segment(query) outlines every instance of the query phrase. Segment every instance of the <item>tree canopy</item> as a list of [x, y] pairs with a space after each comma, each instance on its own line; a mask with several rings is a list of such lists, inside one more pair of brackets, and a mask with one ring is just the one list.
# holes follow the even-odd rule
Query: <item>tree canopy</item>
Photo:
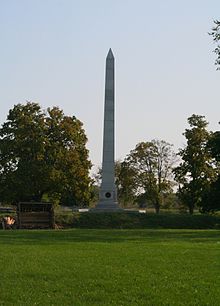
[[126, 202], [130, 199], [137, 201], [140, 206], [147, 202], [148, 204], [152, 204], [155, 208], [156, 212], [158, 213], [163, 202], [164, 196], [172, 191], [173, 184], [172, 173], [172, 168], [176, 160], [176, 156], [172, 149], [172, 145], [162, 140], [153, 140], [149, 142], [142, 142], [136, 145], [135, 149], [130, 152], [122, 163], [118, 177], [119, 183], [119, 195], [123, 197]]
[[0, 194], [1, 200], [16, 203], [20, 201], [35, 200], [40, 201], [44, 196], [51, 200], [60, 200], [71, 199], [72, 203], [88, 203], [90, 196], [90, 184], [89, 171], [91, 167], [91, 163], [88, 159], [88, 151], [86, 147], [87, 138], [83, 129], [82, 123], [74, 116], [65, 116], [62, 110], [57, 107], [48, 108], [47, 111], [43, 111], [38, 103], [27, 102], [25, 105], [20, 104], [16, 105], [10, 110], [6, 121], [2, 126], [0, 130]]
[[179, 154], [182, 159], [182, 161], [179, 166], [174, 169], [175, 178], [179, 184], [179, 195], [182, 200], [188, 207], [191, 214], [193, 213], [195, 207], [201, 207], [202, 203], [202, 198], [205, 191], [209, 188], [210, 182], [215, 181], [217, 173], [214, 167], [214, 161], [212, 156], [208, 147], [208, 143], [211, 137], [211, 133], [207, 129], [208, 123], [203, 116], [193, 114], [192, 116], [188, 118], [188, 122], [191, 128], [185, 130], [183, 135], [186, 137], [187, 143], [185, 148], [179, 150]]
[[208, 143], [208, 147], [210, 150], [212, 156], [215, 160], [216, 164], [215, 163], [215, 168], [217, 173], [217, 177], [216, 180], [212, 181], [209, 186], [209, 187], [205, 192], [202, 199], [202, 211], [205, 212], [212, 212], [220, 210], [220, 132], [216, 130], [216, 132], [212, 134], [210, 139]]
[[137, 176], [137, 170], [130, 166], [129, 162], [125, 159], [125, 160], [116, 162], [115, 165], [116, 184], [118, 193], [118, 199], [121, 204], [123, 204], [124, 207], [128, 206], [133, 205], [136, 200], [136, 195], [138, 187]]

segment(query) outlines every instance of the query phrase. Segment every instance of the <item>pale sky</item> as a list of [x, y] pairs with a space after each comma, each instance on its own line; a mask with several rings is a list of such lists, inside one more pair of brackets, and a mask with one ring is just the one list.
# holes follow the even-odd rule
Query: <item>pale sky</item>
[[1, 107], [0, 118], [1, 125], [5, 120], [9, 110], [14, 104], [23, 103], [27, 100], [37, 102], [44, 108], [56, 105], [63, 109], [66, 115], [74, 115], [83, 122], [89, 142], [90, 158], [95, 165], [100, 165], [102, 157], [102, 131], [103, 123], [105, 59], [110, 46], [114, 52], [116, 67], [116, 159], [123, 159], [138, 142], [161, 139], [173, 144], [176, 150], [184, 145], [185, 140], [182, 134], [187, 126], [187, 118], [193, 114], [204, 115], [210, 124], [209, 129], [214, 131], [219, 129], [220, 113], [220, 73], [214, 65], [215, 55], [212, 51], [215, 47], [208, 33], [211, 29], [214, 19], [220, 19], [220, 0], [153, 0], [45, 0], [0, 0], [0, 103]]

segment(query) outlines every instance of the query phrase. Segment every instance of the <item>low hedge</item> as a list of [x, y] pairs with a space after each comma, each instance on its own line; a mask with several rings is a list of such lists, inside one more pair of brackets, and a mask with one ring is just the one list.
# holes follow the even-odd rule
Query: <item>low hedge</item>
[[106, 229], [111, 228], [120, 229], [131, 229], [152, 228], [177, 229], [220, 229], [220, 216], [208, 215], [199, 214], [201, 215], [176, 214], [143, 214], [136, 212], [95, 213], [84, 212], [82, 213], [75, 212], [71, 213], [59, 214], [55, 216], [55, 221], [57, 225], [61, 227], [84, 228], [98, 229], [99, 228]]

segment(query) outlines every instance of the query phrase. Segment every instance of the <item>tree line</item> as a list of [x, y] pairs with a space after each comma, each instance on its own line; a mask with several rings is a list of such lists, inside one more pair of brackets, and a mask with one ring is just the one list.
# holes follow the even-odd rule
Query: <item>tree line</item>
[[[45, 112], [38, 103], [28, 102], [24, 104], [17, 104], [10, 110], [6, 120], [0, 128], [0, 202], [15, 204], [21, 201], [50, 201], [65, 205], [87, 206], [95, 201], [96, 182], [90, 177], [90, 171], [92, 166], [86, 146], [87, 140], [82, 122], [74, 116], [67, 116], [57, 107], [48, 108]], [[173, 202], [188, 208], [189, 212], [193, 214], [195, 207], [204, 212], [220, 210], [220, 131], [211, 132], [207, 130], [208, 123], [203, 116], [193, 114], [188, 120], [189, 128], [185, 129], [186, 146], [175, 153], [172, 145], [163, 140], [152, 140], [138, 143], [122, 161], [117, 161], [115, 167], [119, 203], [125, 206], [152, 206], [158, 214], [161, 207], [168, 207]]]
[[[202, 212], [212, 212], [220, 209], [220, 131], [210, 132], [207, 129], [208, 123], [203, 116], [193, 114], [188, 120], [189, 128], [187, 128], [183, 134], [186, 139], [186, 146], [176, 154], [173, 150], [172, 145], [162, 140], [153, 140], [149, 142], [142, 142], [136, 145], [135, 149], [131, 151], [123, 161], [116, 166], [118, 192], [119, 198], [124, 204], [131, 202], [136, 203], [140, 206], [145, 205], [153, 206], [158, 214], [161, 208], [175, 202], [187, 208], [192, 215], [196, 207]], [[177, 191], [174, 193], [174, 186]]]
[[[0, 128], [0, 202], [15, 204], [21, 201], [51, 201], [59, 204], [80, 206], [89, 205], [96, 200], [97, 192], [96, 181], [89, 176], [92, 165], [89, 159], [89, 153], [86, 147], [87, 139], [82, 122], [74, 116], [66, 116], [59, 107], [53, 107], [43, 111], [38, 103], [28, 102], [24, 104], [17, 104], [10, 110], [6, 120]], [[127, 155], [123, 161], [117, 161], [115, 167], [119, 202], [123, 205], [153, 206], [158, 214], [161, 207], [165, 207], [174, 202], [188, 208], [189, 212], [193, 213], [195, 208], [199, 208], [201, 212], [212, 212], [220, 209], [220, 131], [209, 132], [207, 128], [208, 123], [203, 116], [193, 114], [188, 120], [189, 127], [183, 134], [186, 139], [186, 146], [175, 153], [172, 145], [163, 140], [152, 140], [138, 143], [132, 151]], [[217, 46], [214, 50], [217, 56], [215, 64], [219, 70], [220, 60], [220, 47], [218, 43], [220, 39], [220, 21], [216, 20], [210, 34]], [[96, 177], [100, 178], [100, 172]]]

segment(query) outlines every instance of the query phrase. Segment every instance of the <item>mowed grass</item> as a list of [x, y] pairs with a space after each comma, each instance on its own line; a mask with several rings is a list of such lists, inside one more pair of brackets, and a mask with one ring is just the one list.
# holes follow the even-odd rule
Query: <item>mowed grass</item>
[[23, 230], [11, 231], [0, 231], [0, 305], [77, 305], [118, 305], [156, 305], [190, 305], [194, 306], [213, 305], [220, 306], [220, 230], [103, 230], [71, 229], [60, 231], [49, 231], [39, 230], [27, 231]]

